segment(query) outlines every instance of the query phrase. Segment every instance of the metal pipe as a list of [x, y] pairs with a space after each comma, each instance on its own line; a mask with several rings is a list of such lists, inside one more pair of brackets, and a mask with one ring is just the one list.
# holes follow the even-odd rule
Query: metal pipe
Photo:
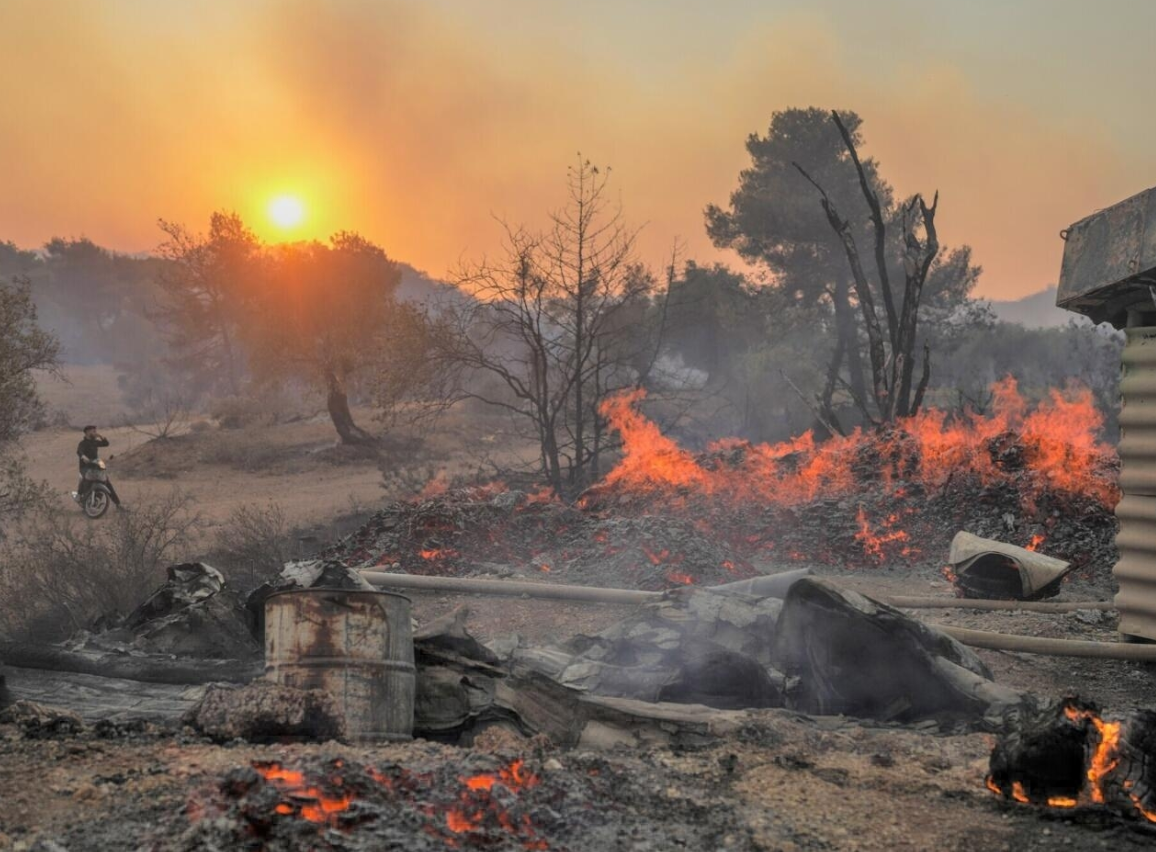
[[890, 596], [875, 598], [896, 608], [917, 609], [953, 608], [992, 611], [1021, 611], [1045, 613], [1062, 613], [1083, 610], [1114, 611], [1116, 607], [1112, 601], [1051, 602], [928, 597], [907, 596]]
[[661, 592], [619, 589], [612, 589], [527, 582], [437, 577], [418, 575], [406, 575], [372, 571], [362, 571], [361, 576], [375, 586], [392, 589], [409, 589], [448, 593], [539, 598], [584, 602], [636, 605], [663, 597]]
[[1148, 644], [1057, 639], [1005, 634], [939, 625], [932, 625], [938, 630], [969, 646], [998, 650], [1030, 653], [1044, 655], [1151, 662], [1156, 662], [1156, 644]]
[[[364, 570], [360, 575], [375, 586], [446, 593], [471, 594], [565, 600], [579, 602], [621, 604], [639, 604], [662, 597], [662, 592], [614, 589], [517, 581], [470, 579], [399, 574]], [[882, 602], [900, 608], [954, 608], [999, 611], [1067, 612], [1084, 609], [1109, 611], [1115, 608], [1111, 602], [1094, 601], [1082, 602], [1033, 602], [952, 598], [868, 595]], [[706, 588], [717, 593], [737, 593], [781, 598], [795, 581], [809, 574], [808, 570], [802, 569]]]

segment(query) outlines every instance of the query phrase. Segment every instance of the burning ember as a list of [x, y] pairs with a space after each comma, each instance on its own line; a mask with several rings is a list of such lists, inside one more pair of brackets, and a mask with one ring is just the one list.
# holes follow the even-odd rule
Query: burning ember
[[[524, 761], [518, 759], [494, 771], [441, 779], [430, 773], [414, 773], [396, 766], [383, 770], [332, 761], [322, 773], [312, 773], [273, 762], [251, 764], [256, 777], [234, 772], [221, 787], [228, 794], [246, 796], [263, 790], [256, 800], [267, 803], [267, 810], [262, 814], [247, 806], [251, 835], [275, 834], [278, 825], [295, 821], [315, 825], [318, 832], [330, 829], [348, 833], [375, 819], [372, 811], [385, 802], [411, 806], [423, 815], [423, 831], [452, 848], [460, 845], [493, 847], [495, 834], [515, 839], [522, 850], [544, 850], [550, 846], [539, 836], [531, 814], [519, 807], [519, 795], [540, 785], [539, 777], [528, 769]], [[220, 811], [226, 802], [208, 806], [198, 803], [188, 809], [194, 822]]]
[[542, 766], [534, 759], [415, 749], [411, 766], [392, 763], [376, 766], [349, 760], [301, 757], [298, 763], [259, 762], [229, 771], [218, 783], [188, 802], [181, 849], [302, 849], [348, 852], [397, 849], [431, 852], [447, 849], [483, 849], [499, 852], [620, 848], [624, 832], [648, 839], [654, 848], [757, 848], [747, 832], [737, 826], [728, 801], [700, 788], [697, 802], [681, 801], [676, 813], [670, 810], [668, 800], [639, 786], [638, 765], [628, 768], [594, 755], [571, 754]]
[[860, 528], [854, 538], [863, 545], [864, 552], [875, 564], [881, 564], [890, 551], [897, 549], [899, 554], [905, 557], [912, 555], [916, 551], [907, 544], [910, 538], [906, 531], [893, 528], [899, 521], [899, 515], [893, 512], [886, 520], [881, 531], [877, 533], [873, 532], [868, 521], [864, 507], [860, 505], [856, 520]]
[[1137, 713], [1118, 721], [1107, 721], [1094, 706], [1070, 700], [1051, 718], [1027, 722], [998, 745], [992, 756], [992, 772], [984, 782], [992, 792], [1021, 803], [1044, 805], [1057, 808], [1072, 808], [1082, 805], [1107, 806], [1156, 824], [1156, 790], [1150, 768], [1153, 756], [1145, 751], [1150, 748], [1156, 715], [1150, 712]]

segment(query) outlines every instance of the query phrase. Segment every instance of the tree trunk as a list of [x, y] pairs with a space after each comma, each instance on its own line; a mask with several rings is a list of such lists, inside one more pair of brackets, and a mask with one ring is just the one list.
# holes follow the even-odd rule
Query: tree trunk
[[327, 376], [327, 406], [329, 414], [342, 444], [348, 445], [370, 443], [373, 438], [355, 423], [349, 407], [348, 399], [344, 383], [341, 378], [334, 371], [330, 371]]
[[860, 400], [867, 399], [865, 375], [855, 320], [849, 296], [850, 287], [847, 280], [840, 278], [836, 283], [833, 300], [838, 334], [842, 344], [847, 364], [849, 383], [853, 396]]

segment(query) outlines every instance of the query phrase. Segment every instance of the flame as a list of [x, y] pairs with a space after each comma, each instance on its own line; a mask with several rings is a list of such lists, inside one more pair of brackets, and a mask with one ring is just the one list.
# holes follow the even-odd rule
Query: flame
[[1105, 722], [1099, 715], [1089, 710], [1083, 710], [1068, 706], [1064, 708], [1064, 715], [1073, 722], [1088, 721], [1093, 725], [1099, 736], [1097, 745], [1090, 761], [1087, 773], [1089, 788], [1093, 802], [1101, 804], [1105, 802], [1104, 787], [1105, 778], [1119, 765], [1119, 742], [1121, 731], [1121, 722]]
[[[458, 778], [462, 785], [456, 805], [444, 811], [445, 827], [454, 835], [498, 827], [515, 835], [526, 850], [546, 850], [547, 842], [539, 837], [529, 816], [524, 814], [519, 821], [507, 810], [508, 793], [516, 793], [536, 787], [540, 782], [538, 776], [527, 769], [523, 760], [519, 759], [496, 771]], [[330, 790], [308, 782], [303, 772], [287, 769], [277, 762], [252, 763], [253, 768], [282, 794], [282, 799], [273, 808], [274, 813], [283, 817], [295, 817], [320, 826], [339, 827], [338, 816], [348, 810], [355, 800], [352, 790], [341, 790], [346, 781], [339, 775], [331, 774], [321, 783]], [[366, 774], [378, 784], [391, 791], [407, 788], [407, 781], [401, 780], [397, 785], [394, 779], [373, 767], [365, 767]], [[452, 847], [457, 845], [453, 837], [434, 833]], [[332, 763], [335, 770], [341, 768], [342, 762], [338, 759]], [[498, 793], [496, 787], [504, 788], [505, 793]], [[432, 807], [426, 812], [435, 815]]]
[[1077, 806], [1079, 800], [1069, 797], [1058, 796], [1048, 798], [1047, 803], [1050, 807], [1065, 808], [1073, 808]]
[[1022, 784], [1020, 781], [1014, 781], [1012, 787], [1012, 796], [1015, 801], [1022, 803], [1029, 803], [1030, 800], [1026, 793]]
[[952, 417], [930, 408], [882, 433], [852, 432], [817, 444], [811, 432], [778, 444], [745, 445], [730, 438], [709, 446], [708, 453], [721, 453], [738, 461], [706, 468], [640, 413], [637, 406], [646, 398], [644, 389], [625, 392], [604, 401], [599, 409], [623, 440], [623, 459], [596, 488], [677, 500], [693, 495], [706, 496], [739, 504], [755, 501], [776, 506], [795, 506], [821, 498], [839, 498], [855, 493], [860, 485], [853, 469], [863, 450], [873, 450], [879, 457], [876, 468], [897, 493], [917, 483], [927, 490], [942, 488], [952, 476], [971, 475], [986, 485], [1009, 479], [1012, 475], [993, 455], [993, 443], [1002, 435], [1015, 434], [1022, 443], [1023, 462], [1031, 473], [1028, 500], [1049, 490], [1090, 495], [1110, 508], [1120, 496], [1113, 480], [1100, 474], [1103, 457], [1112, 451], [1097, 438], [1103, 424], [1088, 388], [1055, 389], [1031, 412], [1010, 376], [993, 386], [993, 411], [985, 417], [970, 413]]
[[449, 482], [445, 471], [439, 471], [434, 477], [427, 482], [417, 496], [419, 500], [428, 500], [446, 494], [449, 489]]
[[[856, 518], [859, 529], [854, 538], [861, 543], [865, 554], [869, 559], [877, 564], [883, 563], [886, 555], [883, 548], [897, 542], [905, 542], [909, 540], [909, 534], [902, 530], [884, 530], [877, 534], [871, 530], [864, 507], [860, 504]], [[898, 522], [898, 516], [893, 514], [888, 517], [884, 527], [891, 526]]]
[[1133, 794], [1130, 797], [1135, 807], [1144, 818], [1151, 822], [1156, 823], [1156, 810], [1149, 810], [1144, 807], [1139, 797]]
[[1028, 545], [1025, 546], [1025, 549], [1032, 552], [1036, 552], [1046, 539], [1046, 536], [1039, 534], [1034, 534]]

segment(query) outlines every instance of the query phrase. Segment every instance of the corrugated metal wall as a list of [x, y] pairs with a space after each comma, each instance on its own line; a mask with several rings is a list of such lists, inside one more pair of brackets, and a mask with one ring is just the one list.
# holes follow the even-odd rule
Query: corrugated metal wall
[[1120, 615], [1120, 633], [1156, 640], [1156, 327], [1127, 328], [1120, 389], [1123, 401], [1120, 418], [1121, 436], [1119, 450], [1122, 462], [1121, 486], [1124, 496], [1115, 511], [1121, 525], [1116, 540], [1121, 556], [1113, 571], [1120, 587], [1115, 599]]

